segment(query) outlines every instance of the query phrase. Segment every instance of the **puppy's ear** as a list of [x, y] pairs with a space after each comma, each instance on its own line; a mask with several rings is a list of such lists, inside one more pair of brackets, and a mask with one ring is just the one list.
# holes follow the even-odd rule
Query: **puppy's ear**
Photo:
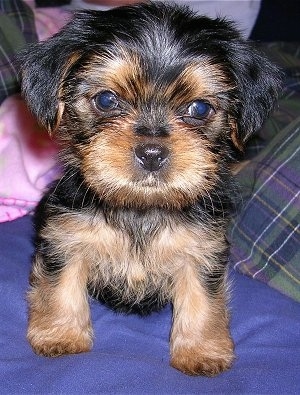
[[232, 140], [236, 147], [241, 150], [245, 143], [252, 134], [261, 128], [263, 123], [269, 115], [273, 108], [278, 96], [278, 92], [281, 85], [282, 76], [278, 68], [274, 65], [247, 42], [239, 42], [232, 45], [230, 58], [232, 66], [232, 72], [235, 78], [237, 86], [237, 93], [234, 119], [230, 119], [232, 130]]
[[73, 66], [80, 59], [81, 55], [79, 51], [69, 45], [64, 45], [64, 41], [59, 34], [42, 43], [35, 44], [24, 51], [19, 58], [19, 63], [21, 71], [21, 84], [22, 92], [32, 113], [36, 116], [40, 123], [51, 133], [57, 128], [63, 114], [64, 108], [64, 103], [60, 100], [61, 88], [64, 80]]

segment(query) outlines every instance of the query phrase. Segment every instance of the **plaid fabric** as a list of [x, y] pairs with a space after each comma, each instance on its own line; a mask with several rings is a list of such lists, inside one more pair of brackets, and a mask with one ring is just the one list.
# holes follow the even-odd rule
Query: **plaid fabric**
[[34, 16], [31, 8], [20, 0], [0, 0], [0, 103], [8, 96], [19, 91], [18, 74], [17, 68], [14, 62], [15, 54], [27, 43], [37, 41], [37, 36], [35, 31]]
[[300, 45], [285, 45], [281, 43], [273, 47], [273, 54], [281, 61], [287, 72], [287, 82], [278, 109], [260, 132], [263, 141], [273, 137], [270, 143], [239, 173], [238, 178], [245, 203], [243, 210], [233, 223], [229, 233], [232, 245], [231, 252], [231, 263], [235, 269], [256, 279], [264, 282], [300, 302], [300, 195], [300, 77], [300, 62], [295, 55], [299, 57], [300, 53]]

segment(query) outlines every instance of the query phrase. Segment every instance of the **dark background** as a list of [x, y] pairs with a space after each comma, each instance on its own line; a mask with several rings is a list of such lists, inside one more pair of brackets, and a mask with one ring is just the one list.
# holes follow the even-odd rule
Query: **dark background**
[[252, 31], [250, 38], [254, 40], [269, 41], [300, 41], [300, 0], [262, 0], [261, 7], [256, 23]]

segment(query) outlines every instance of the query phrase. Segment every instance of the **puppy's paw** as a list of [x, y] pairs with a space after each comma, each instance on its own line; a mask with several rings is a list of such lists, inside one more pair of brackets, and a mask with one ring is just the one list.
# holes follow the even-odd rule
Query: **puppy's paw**
[[178, 349], [173, 351], [170, 364], [173, 367], [188, 375], [202, 375], [210, 377], [216, 376], [231, 367], [234, 359], [233, 347], [232, 343], [225, 348], [218, 351], [215, 347], [210, 351], [201, 346], [189, 348], [181, 347]]
[[29, 328], [27, 337], [33, 349], [36, 354], [51, 357], [55, 357], [67, 354], [74, 354], [91, 351], [92, 346], [92, 329], [81, 330], [72, 328], [73, 329], [58, 327], [54, 327], [47, 329]]

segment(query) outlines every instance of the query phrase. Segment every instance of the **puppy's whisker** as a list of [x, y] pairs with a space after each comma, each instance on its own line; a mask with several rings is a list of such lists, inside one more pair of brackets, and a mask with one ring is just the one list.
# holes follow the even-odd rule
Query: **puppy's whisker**
[[[95, 191], [92, 196], [91, 202], [91, 206], [93, 206], [96, 199], [98, 198], [99, 200], [99, 195], [98, 197]], [[90, 189], [92, 189], [91, 185], [90, 184]], [[95, 213], [96, 215], [96, 212]]]
[[52, 192], [51, 195], [49, 194], [47, 202], [48, 202], [50, 197], [54, 197], [56, 192], [61, 185], [62, 185], [74, 176], [75, 172], [75, 171], [71, 170], [73, 171], [68, 171], [60, 177], [60, 178], [56, 184], [55, 187]]
[[[81, 208], [85, 208], [84, 207], [85, 200], [87, 196], [90, 192], [90, 187], [91, 189], [90, 185], [88, 185], [85, 192], [83, 197], [82, 200], [81, 204]], [[92, 205], [92, 201], [90, 204]]]
[[218, 192], [216, 192], [216, 196], [218, 197], [218, 200], [221, 206], [221, 210], [223, 218], [225, 218], [225, 216], [226, 216], [224, 207], [221, 197], [220, 197]]
[[[72, 202], [71, 209], [74, 210], [76, 200], [77, 196], [79, 193], [82, 187], [85, 183], [86, 182], [82, 181], [76, 190], [75, 194], [74, 194]], [[86, 193], [85, 194], [86, 196]]]
[[212, 211], [213, 217], [215, 214], [215, 210], [213, 200], [211, 197], [210, 192], [204, 187], [203, 186], [204, 191], [205, 189], [206, 195], [202, 197], [205, 207], [205, 211], [207, 211], [206, 202], [205, 204], [206, 197], [208, 198], [210, 202], [210, 206]]

